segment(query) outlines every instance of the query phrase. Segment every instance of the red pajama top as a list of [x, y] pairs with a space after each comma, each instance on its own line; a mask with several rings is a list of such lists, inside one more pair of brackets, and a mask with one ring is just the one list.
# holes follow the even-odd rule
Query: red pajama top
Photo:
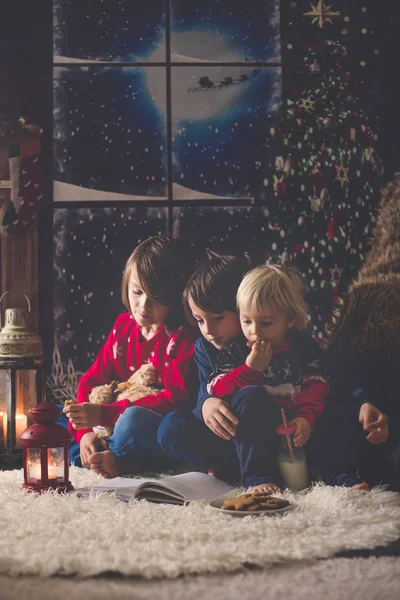
[[[91, 367], [78, 381], [77, 403], [87, 402], [91, 391], [94, 387], [115, 381], [127, 381], [134, 371], [148, 361], [156, 367], [159, 377], [159, 381], [164, 387], [158, 394], [146, 396], [135, 402], [135, 406], [141, 406], [163, 413], [186, 408], [190, 409], [189, 401], [195, 397], [198, 378], [193, 358], [194, 342], [198, 335], [198, 329], [186, 324], [169, 335], [163, 326], [150, 340], [141, 340], [140, 327], [129, 313], [123, 313], [117, 319], [107, 339]], [[101, 404], [100, 426], [113, 425], [122, 412], [132, 404], [129, 400], [123, 399], [111, 404]], [[69, 429], [75, 440], [79, 442], [84, 434], [93, 430], [87, 429], [74, 430], [70, 422]]]
[[271, 363], [263, 373], [246, 366], [246, 358], [250, 351], [246, 344], [247, 340], [242, 336], [227, 344], [217, 355], [214, 372], [210, 376], [207, 389], [209, 395], [229, 400], [238, 389], [251, 385], [263, 386], [273, 400], [281, 406], [294, 410], [296, 417], [304, 417], [313, 429], [317, 420], [321, 415], [330, 390], [325, 362], [325, 357], [322, 350], [310, 335], [305, 332], [295, 332], [283, 345], [273, 349]]

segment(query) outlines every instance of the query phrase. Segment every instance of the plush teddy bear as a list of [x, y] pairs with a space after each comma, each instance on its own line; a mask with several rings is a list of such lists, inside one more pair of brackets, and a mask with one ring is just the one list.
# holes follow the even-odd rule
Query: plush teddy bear
[[[158, 394], [162, 388], [157, 382], [158, 378], [156, 368], [151, 364], [143, 364], [126, 382], [117, 383], [115, 380], [108, 384], [101, 385], [93, 388], [89, 396], [89, 402], [97, 404], [108, 404], [123, 399], [127, 399], [133, 403], [141, 398], [145, 396]], [[113, 430], [113, 426], [104, 427], [100, 425], [92, 428], [99, 438], [103, 438], [112, 434]], [[68, 401], [65, 403], [70, 403], [75, 401]]]
[[[99, 404], [111, 403], [118, 400], [127, 399], [132, 403], [145, 396], [158, 394], [163, 387], [157, 384], [158, 379], [157, 370], [152, 364], [147, 363], [143, 365], [125, 382], [118, 383], [114, 381], [110, 383], [93, 388], [89, 396], [89, 402]], [[97, 426], [92, 428], [98, 437], [103, 438], [112, 434], [113, 430], [113, 426]]]

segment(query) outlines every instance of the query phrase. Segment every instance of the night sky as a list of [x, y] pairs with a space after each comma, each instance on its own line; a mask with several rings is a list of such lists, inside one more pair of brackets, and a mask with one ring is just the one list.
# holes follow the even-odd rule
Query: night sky
[[154, 50], [165, 38], [164, 0], [146, 0], [145, 4], [130, 0], [54, 0], [54, 54], [69, 59], [91, 60], [125, 62], [139, 62], [147, 61]]
[[[85, 187], [113, 192], [146, 196], [166, 196], [166, 181], [165, 118], [157, 106], [165, 106], [165, 69], [158, 67], [139, 68], [131, 67], [95, 67], [54, 68], [54, 155], [56, 180]], [[146, 72], [151, 69], [154, 82], [151, 95], [146, 84]]]
[[[245, 198], [260, 196], [263, 185], [263, 173], [266, 162], [266, 139], [268, 128], [259, 124], [266, 123], [267, 115], [276, 114], [280, 103], [280, 68], [206, 67], [176, 67], [172, 72], [173, 153], [174, 183], [180, 184], [192, 191], [188, 194], [180, 194], [181, 199], [196, 198], [196, 192], [202, 192], [219, 196]], [[205, 82], [213, 87], [202, 87], [199, 82]]]
[[[87, 67], [56, 67], [54, 73], [54, 136], [55, 180], [97, 190], [117, 193], [151, 197], [165, 197], [167, 180], [165, 86], [165, 73], [162, 67]], [[196, 192], [245, 198], [260, 195], [262, 187], [260, 169], [265, 158], [267, 128], [259, 128], [262, 118], [277, 111], [280, 100], [280, 68], [220, 67], [174, 67], [172, 74], [172, 117], [173, 181], [189, 190], [189, 197], [196, 197]], [[200, 85], [205, 79], [212, 89]], [[185, 198], [185, 193], [181, 193], [177, 198]]]
[[[147, 0], [145, 5], [131, 0], [54, 0], [54, 53], [58, 60], [93, 60], [113, 62], [165, 62], [165, 0]], [[183, 0], [171, 0], [171, 60], [180, 61], [185, 57], [214, 61], [251, 61], [276, 62], [280, 60], [279, 15], [279, 0], [243, 0], [239, 3], [228, 0], [204, 0], [200, 3]], [[192, 37], [186, 39], [181, 35], [189, 32]], [[204, 35], [212, 44], [204, 44]], [[199, 44], [199, 35], [203, 36], [203, 44]]]
[[[279, 62], [280, 58], [279, 15], [279, 0], [244, 0], [237, 2], [230, 0], [210, 0], [198, 2], [192, 2], [185, 0], [171, 0], [172, 31], [171, 36], [171, 50], [173, 54], [182, 55], [182, 48], [185, 47], [182, 38], [183, 33], [191, 31], [193, 43], [190, 47], [192, 51], [189, 56], [220, 62], [249, 60], [250, 61]], [[218, 42], [210, 49], [207, 44], [198, 44], [197, 34], [210, 36], [207, 39], [218, 38]], [[179, 55], [176, 60], [180, 60]]]

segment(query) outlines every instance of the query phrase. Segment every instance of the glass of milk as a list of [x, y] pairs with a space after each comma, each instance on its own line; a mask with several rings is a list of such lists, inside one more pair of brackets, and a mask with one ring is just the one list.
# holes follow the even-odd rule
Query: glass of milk
[[279, 439], [280, 449], [278, 455], [278, 463], [282, 477], [287, 487], [294, 491], [298, 491], [308, 487], [308, 474], [305, 453], [303, 449], [295, 446], [293, 440], [296, 429], [296, 424], [281, 424], [276, 429]]

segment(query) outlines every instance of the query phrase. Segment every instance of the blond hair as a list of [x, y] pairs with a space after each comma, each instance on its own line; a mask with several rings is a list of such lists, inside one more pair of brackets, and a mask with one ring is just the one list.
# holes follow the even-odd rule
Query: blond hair
[[305, 298], [306, 287], [302, 277], [296, 270], [274, 265], [261, 265], [248, 272], [243, 279], [238, 289], [237, 296], [237, 304], [239, 311], [249, 310], [261, 314], [267, 306], [273, 306], [285, 312], [290, 318], [295, 320], [294, 329], [300, 331], [305, 329], [308, 324], [308, 308]]

